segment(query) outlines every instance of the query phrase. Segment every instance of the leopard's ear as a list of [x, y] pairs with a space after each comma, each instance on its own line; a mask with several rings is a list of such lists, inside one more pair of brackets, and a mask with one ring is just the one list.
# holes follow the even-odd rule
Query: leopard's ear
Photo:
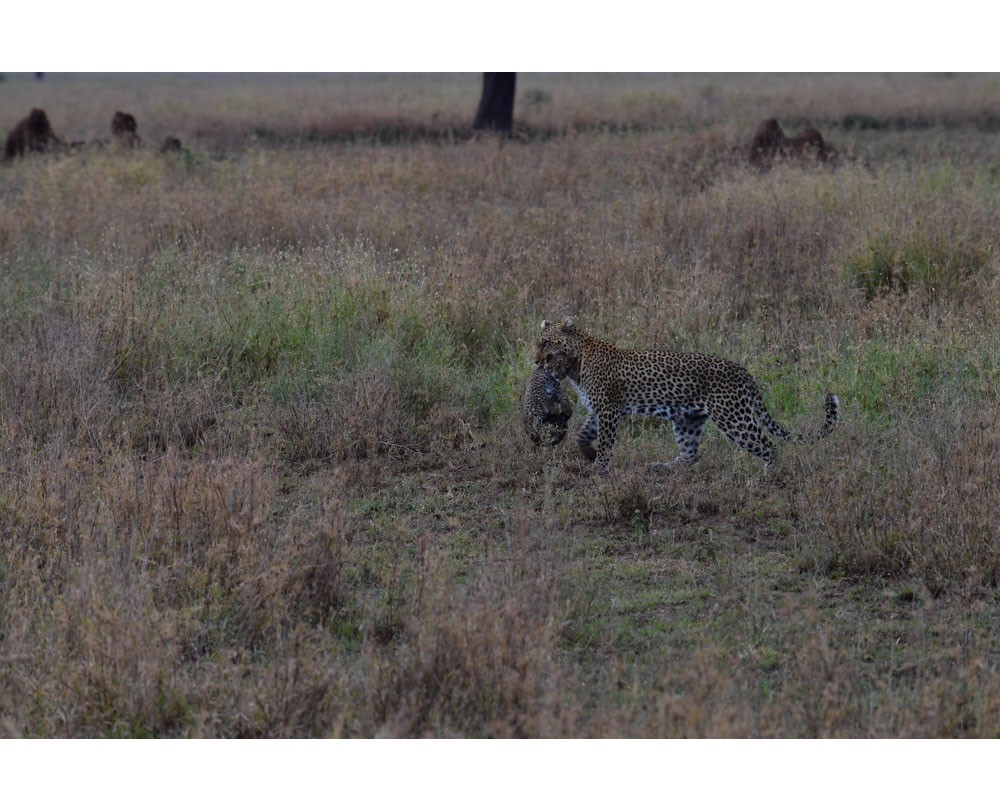
[[540, 327], [543, 331], [549, 324], [550, 323], [546, 320], [542, 320]]
[[562, 328], [565, 330], [571, 329], [573, 327], [574, 323], [572, 318], [567, 316], [563, 321]]

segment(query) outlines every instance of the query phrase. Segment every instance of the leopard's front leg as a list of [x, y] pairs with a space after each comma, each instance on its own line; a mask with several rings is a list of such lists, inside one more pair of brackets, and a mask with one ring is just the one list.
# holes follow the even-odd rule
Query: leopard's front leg
[[597, 441], [596, 459], [598, 470], [601, 475], [608, 475], [611, 451], [615, 442], [621, 414], [614, 412], [598, 414], [599, 431]]
[[598, 419], [595, 413], [591, 411], [587, 420], [577, 436], [577, 443], [581, 452], [588, 461], [593, 462], [597, 457], [597, 452], [594, 447], [594, 442], [597, 438], [599, 433], [599, 424]]

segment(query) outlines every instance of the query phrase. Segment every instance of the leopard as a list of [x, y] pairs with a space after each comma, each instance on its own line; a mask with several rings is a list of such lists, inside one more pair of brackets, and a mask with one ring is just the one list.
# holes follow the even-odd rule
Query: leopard
[[840, 417], [840, 400], [833, 392], [826, 395], [824, 425], [811, 434], [794, 434], [779, 426], [765, 406], [760, 387], [745, 368], [732, 361], [706, 354], [659, 351], [642, 351], [619, 347], [582, 331], [569, 317], [560, 323], [543, 321], [535, 347], [534, 365], [551, 373], [557, 380], [569, 379], [588, 416], [576, 439], [580, 451], [604, 475], [608, 475], [611, 453], [623, 417], [636, 414], [670, 420], [680, 452], [673, 461], [657, 464], [665, 468], [695, 464], [706, 421], [711, 419], [723, 434], [735, 444], [763, 461], [765, 470], [773, 466], [776, 448], [763, 429], [786, 442], [813, 443], [831, 434]]
[[530, 375], [522, 399], [521, 412], [522, 424], [526, 434], [536, 446], [550, 447], [560, 444], [567, 434], [569, 421], [573, 413], [572, 406], [559, 381], [550, 371], [537, 366]]

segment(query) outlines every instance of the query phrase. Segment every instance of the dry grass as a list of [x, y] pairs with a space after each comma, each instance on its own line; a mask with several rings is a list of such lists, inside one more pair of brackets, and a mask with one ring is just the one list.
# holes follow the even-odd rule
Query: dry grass
[[[8, 79], [0, 128], [42, 105], [65, 138], [100, 136], [115, 108], [133, 112], [148, 143], [171, 131], [185, 140], [185, 153], [92, 151], [20, 161], [0, 172], [0, 666], [0, 725], [9, 734], [35, 736], [994, 736], [1000, 733], [997, 518], [998, 277], [996, 80], [988, 77], [557, 77], [520, 76], [515, 140], [464, 137], [479, 88], [477, 76]], [[843, 424], [819, 446], [785, 448], [773, 473], [709, 430], [699, 466], [663, 475], [646, 468], [675, 454], [669, 425], [633, 420], [621, 432], [608, 481], [594, 477], [570, 441], [552, 451], [533, 448], [521, 434], [517, 406], [538, 321], [567, 313], [618, 343], [714, 352], [748, 365], [781, 423], [800, 428], [817, 423], [825, 390], [842, 396]], [[732, 149], [766, 116], [817, 125], [851, 159], [835, 170], [794, 166], [752, 172]]]

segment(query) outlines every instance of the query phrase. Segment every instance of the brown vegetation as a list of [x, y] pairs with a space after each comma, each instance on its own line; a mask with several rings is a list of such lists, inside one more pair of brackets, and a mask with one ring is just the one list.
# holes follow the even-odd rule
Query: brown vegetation
[[762, 122], [758, 127], [747, 151], [748, 159], [751, 165], [766, 168], [770, 167], [777, 158], [799, 160], [806, 159], [822, 163], [836, 156], [837, 152], [829, 147], [818, 130], [814, 128], [808, 128], [791, 137], [785, 135], [776, 119], [770, 118]]
[[164, 141], [160, 149], [160, 154], [166, 154], [180, 152], [182, 151], [182, 143], [180, 139], [175, 136], [167, 136]]
[[54, 133], [47, 115], [43, 109], [34, 108], [25, 118], [18, 122], [8, 135], [5, 145], [4, 156], [4, 161], [9, 162], [15, 157], [23, 157], [26, 152], [45, 152], [51, 147], [62, 143], [61, 139]]
[[134, 148], [141, 145], [142, 141], [137, 132], [137, 123], [135, 118], [132, 114], [119, 111], [115, 111], [110, 127], [112, 135], [118, 145], [127, 148]]

